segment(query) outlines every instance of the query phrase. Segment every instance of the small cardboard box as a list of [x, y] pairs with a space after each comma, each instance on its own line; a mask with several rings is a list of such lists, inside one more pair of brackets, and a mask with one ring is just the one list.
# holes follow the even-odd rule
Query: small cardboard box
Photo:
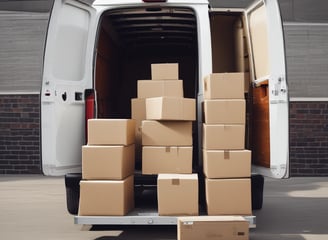
[[179, 74], [178, 63], [164, 63], [160, 64], [151, 64], [151, 76], [152, 80], [175, 80], [179, 79]]
[[244, 91], [245, 73], [238, 72], [234, 73], [214, 73], [209, 75], [204, 78], [204, 99], [244, 99]]
[[146, 99], [142, 98], [135, 98], [131, 99], [131, 118], [137, 121], [141, 121], [146, 119]]
[[164, 96], [173, 97], [183, 97], [183, 81], [181, 80], [169, 80], [171, 81], [161, 80], [156, 81], [148, 80], [138, 80], [138, 85], [137, 94], [138, 98], [145, 98], [160, 97]]
[[203, 148], [209, 150], [239, 150], [245, 148], [245, 125], [213, 125], [203, 124]]
[[175, 147], [177, 146], [166, 147], [158, 146], [160, 147], [148, 146], [143, 146], [142, 171], [143, 174], [152, 174], [167, 173], [192, 174], [192, 146], [188, 147]]
[[203, 102], [204, 112], [204, 122], [207, 124], [245, 124], [246, 112], [245, 114], [246, 107], [244, 99], [233, 99], [225, 100], [217, 99], [215, 100], [206, 100]]
[[158, 185], [158, 209], [159, 215], [183, 216], [184, 215], [198, 215], [198, 178], [197, 174], [159, 174], [157, 183]]
[[192, 146], [192, 122], [188, 121], [160, 121], [146, 120], [142, 122], [142, 145], [145, 146]]
[[88, 119], [88, 145], [129, 145], [134, 143], [135, 139], [135, 121], [130, 119]]
[[146, 99], [146, 119], [151, 120], [185, 120], [194, 121], [196, 118], [196, 108], [195, 99], [187, 98], [165, 97], [159, 97], [155, 98], [150, 98]]
[[215, 240], [213, 239], [222, 240], [249, 240], [249, 224], [243, 217], [239, 216], [192, 216], [190, 217], [179, 217], [177, 229], [178, 233], [178, 240]]
[[120, 180], [126, 178], [134, 173], [135, 159], [135, 147], [132, 143], [132, 145], [126, 146], [111, 145], [105, 146], [97, 146], [87, 145], [82, 147], [82, 178], [86, 180]]
[[208, 177], [205, 181], [206, 197], [207, 211], [208, 215], [252, 215], [251, 198], [251, 183], [249, 178], [233, 179], [208, 179]]
[[84, 180], [80, 181], [80, 190], [79, 213], [80, 216], [121, 216], [125, 215], [134, 208], [134, 178], [132, 175], [127, 178], [123, 180]]
[[251, 151], [247, 150], [203, 150], [203, 163], [204, 173], [207, 178], [235, 178], [250, 177], [251, 173]]

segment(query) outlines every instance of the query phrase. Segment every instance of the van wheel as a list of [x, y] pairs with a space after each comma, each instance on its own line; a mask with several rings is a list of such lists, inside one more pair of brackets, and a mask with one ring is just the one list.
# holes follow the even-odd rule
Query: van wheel
[[78, 213], [79, 204], [80, 190], [80, 184], [79, 186], [80, 181], [82, 178], [82, 174], [80, 173], [70, 173], [65, 175], [66, 198], [67, 209], [69, 213], [73, 215], [77, 215]]
[[258, 210], [262, 208], [263, 202], [263, 194], [264, 182], [264, 178], [262, 175], [258, 174], [252, 174], [251, 177], [251, 189], [252, 205], [252, 209], [254, 210]]

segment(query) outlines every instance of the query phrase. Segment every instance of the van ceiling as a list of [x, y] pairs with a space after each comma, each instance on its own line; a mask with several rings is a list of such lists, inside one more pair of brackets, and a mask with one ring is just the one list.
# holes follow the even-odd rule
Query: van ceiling
[[173, 45], [177, 46], [182, 45], [186, 47], [190, 46], [191, 48], [197, 41], [197, 36], [196, 19], [193, 11], [187, 8], [153, 7], [144, 8], [121, 9], [108, 12], [103, 20], [104, 28], [109, 31], [111, 36], [115, 35], [118, 42], [130, 47], [137, 47], [143, 45], [150, 46]]

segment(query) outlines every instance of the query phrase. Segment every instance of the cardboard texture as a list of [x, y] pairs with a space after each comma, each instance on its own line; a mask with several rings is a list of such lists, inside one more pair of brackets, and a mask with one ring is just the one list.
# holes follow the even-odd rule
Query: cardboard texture
[[104, 180], [112, 180], [116, 179], [120, 180], [126, 178], [134, 173], [135, 159], [135, 147], [133, 144], [128, 146], [91, 146], [87, 145], [82, 147], [82, 178], [86, 180], [95, 180], [99, 179]]
[[142, 122], [142, 145], [147, 146], [192, 146], [192, 122], [188, 121], [160, 121], [146, 120]]
[[135, 121], [131, 119], [88, 119], [88, 145], [129, 145], [134, 143], [135, 135]]
[[142, 121], [146, 119], [146, 99], [142, 98], [133, 98], [135, 99], [131, 99], [131, 118], [135, 120], [136, 124], [135, 135], [135, 154], [136, 162], [140, 162], [142, 159], [142, 144], [141, 135], [142, 137], [141, 129]]
[[204, 116], [204, 122], [207, 124], [245, 124], [245, 115], [246, 107], [245, 100], [241, 99], [237, 99], [223, 100], [219, 99], [217, 100], [206, 100], [203, 102]]
[[184, 215], [198, 215], [198, 178], [197, 174], [159, 174], [157, 183], [158, 185], [158, 209], [159, 215], [183, 216]]
[[192, 146], [188, 147], [160, 147], [147, 146], [143, 147], [142, 170], [142, 174], [150, 174], [169, 173], [192, 174], [192, 153], [193, 151]]
[[177, 230], [178, 240], [214, 240], [212, 239], [221, 240], [249, 240], [249, 224], [243, 217], [239, 216], [196, 216], [194, 217], [179, 217], [178, 219]]
[[249, 178], [233, 179], [208, 179], [208, 177], [205, 181], [206, 197], [207, 211], [208, 215], [252, 215], [251, 200], [251, 183]]
[[203, 150], [203, 165], [204, 173], [207, 178], [235, 178], [250, 177], [251, 173], [251, 151], [247, 150]]
[[171, 97], [183, 97], [183, 81], [181, 80], [169, 80], [171, 81], [161, 80], [156, 81], [148, 80], [138, 80], [138, 85], [137, 94], [138, 98], [149, 98], [166, 96]]
[[80, 191], [79, 214], [81, 216], [121, 216], [125, 215], [134, 208], [134, 176], [130, 176], [123, 180], [84, 180], [80, 181]]
[[213, 125], [203, 124], [203, 148], [209, 150], [225, 150], [229, 149], [232, 150], [239, 150], [245, 148], [245, 125]]
[[179, 79], [179, 74], [178, 63], [163, 63], [159, 64], [151, 64], [151, 76], [152, 80], [175, 80]]
[[209, 75], [204, 78], [204, 99], [244, 99], [244, 89], [245, 73], [214, 73]]
[[146, 119], [151, 120], [187, 120], [192, 121], [196, 120], [196, 103], [195, 99], [187, 98], [165, 97], [160, 97], [156, 98], [150, 98], [146, 99]]

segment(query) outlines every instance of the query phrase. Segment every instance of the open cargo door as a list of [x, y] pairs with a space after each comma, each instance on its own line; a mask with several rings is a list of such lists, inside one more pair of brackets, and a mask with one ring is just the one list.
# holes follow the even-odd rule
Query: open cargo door
[[286, 71], [284, 45], [283, 32], [281, 18], [278, 4], [276, 0], [262, 0], [255, 3], [246, 9], [246, 19], [248, 35], [248, 40], [250, 52], [250, 68], [252, 79], [252, 94], [253, 98], [252, 119], [252, 130], [251, 134], [252, 140], [253, 162], [253, 171], [263, 174], [263, 175], [278, 178], [283, 178], [288, 177], [289, 147], [288, 106], [288, 92], [286, 80]]
[[93, 71], [92, 66], [94, 41], [97, 27], [94, 20], [96, 16], [94, 9], [91, 7], [92, 1], [63, 1], [59, 0], [54, 2], [49, 25], [45, 51], [43, 75], [41, 94], [41, 119], [42, 153], [42, 166], [44, 175], [62, 175], [69, 172], [77, 172], [81, 171], [81, 147], [84, 143], [84, 132], [85, 104], [84, 95], [85, 89], [92, 88]]

